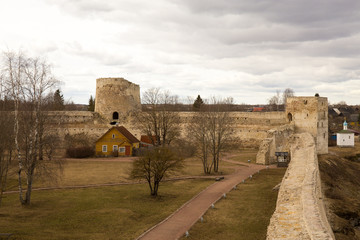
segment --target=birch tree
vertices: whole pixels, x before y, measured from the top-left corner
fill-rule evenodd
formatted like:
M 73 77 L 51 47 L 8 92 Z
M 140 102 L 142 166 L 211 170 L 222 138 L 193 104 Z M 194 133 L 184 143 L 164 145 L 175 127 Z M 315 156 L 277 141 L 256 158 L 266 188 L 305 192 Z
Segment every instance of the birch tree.
M 42 107 L 45 95 L 58 83 L 52 76 L 49 64 L 45 61 L 38 58 L 28 58 L 20 53 L 16 54 L 12 52 L 4 53 L 3 70 L 3 74 L 5 85 L 10 96 L 14 103 L 14 146 L 16 154 L 16 158 L 18 163 L 18 174 L 19 196 L 21 204 L 25 205 L 29 205 L 31 201 L 31 194 L 35 171 L 38 166 L 43 163 L 42 147 L 44 143 L 44 133 L 46 122 Z M 26 181 L 26 189 L 25 198 L 23 193 L 24 189 L 22 177 L 25 175 Z
M 0 117 L 0 131 L 1 135 L 0 140 L 0 207 L 1 205 L 3 193 L 6 189 L 7 178 L 8 174 L 9 166 L 13 157 L 13 143 L 12 139 L 13 139 L 12 116 L 10 111 L 6 111 L 5 101 L 7 94 L 5 90 L 2 76 L 0 74 L 0 104 L 1 102 L 0 109 L 1 112 Z

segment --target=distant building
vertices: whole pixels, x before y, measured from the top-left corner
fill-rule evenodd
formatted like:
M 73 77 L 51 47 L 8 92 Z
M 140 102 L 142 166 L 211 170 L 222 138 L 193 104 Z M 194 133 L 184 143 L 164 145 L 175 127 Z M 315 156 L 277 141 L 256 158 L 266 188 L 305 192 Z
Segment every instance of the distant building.
M 142 135 L 141 137 L 140 144 L 141 147 L 146 147 L 144 148 L 152 147 L 154 142 L 156 142 L 156 140 L 155 136 L 150 137 L 146 135 Z
M 134 149 L 139 148 L 140 141 L 133 135 L 123 126 L 117 126 L 110 129 L 96 141 L 96 156 L 132 156 Z
M 253 107 L 252 112 L 260 112 L 264 111 L 264 107 Z
M 337 146 L 342 147 L 354 147 L 354 132 L 349 130 L 348 129 L 348 125 L 346 121 L 346 119 L 343 124 L 343 130 L 337 133 Z

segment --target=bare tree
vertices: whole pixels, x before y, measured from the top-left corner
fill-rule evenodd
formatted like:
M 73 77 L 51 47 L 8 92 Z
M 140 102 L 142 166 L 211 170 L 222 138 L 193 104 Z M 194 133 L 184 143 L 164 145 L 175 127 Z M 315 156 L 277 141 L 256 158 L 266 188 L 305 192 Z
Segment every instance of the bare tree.
M 211 149 L 210 144 L 210 132 L 209 125 L 207 121 L 208 119 L 206 115 L 203 111 L 201 108 L 201 112 L 196 112 L 188 129 L 188 139 L 192 139 L 194 142 L 193 146 L 197 146 L 196 155 L 202 162 L 204 174 L 210 174 L 212 170 L 214 162 L 210 158 L 210 153 Z
M 275 95 L 268 100 L 268 102 L 272 109 L 273 110 L 279 111 L 279 105 L 281 104 L 280 91 L 281 90 L 276 90 L 276 95 Z
M 44 135 L 46 131 L 46 117 L 43 111 L 43 100 L 47 93 L 58 83 L 52 76 L 50 66 L 44 61 L 37 58 L 26 58 L 22 53 L 16 54 L 12 52 L 7 52 L 5 56 L 3 64 L 3 75 L 6 87 L 14 103 L 14 146 L 18 163 L 18 174 L 19 194 L 20 202 L 25 205 L 29 205 L 30 203 L 33 182 L 34 178 L 35 170 L 43 161 L 43 155 Z M 23 195 L 23 170 L 26 176 L 27 187 L 25 197 Z
M 272 96 L 268 101 L 268 103 L 270 106 L 271 110 L 275 111 L 273 110 L 279 111 L 280 106 L 283 107 L 286 103 L 288 97 L 293 97 L 295 94 L 294 90 L 290 88 L 286 88 L 283 92 L 281 97 L 280 95 L 280 90 L 276 90 L 276 95 Z
M 13 157 L 13 140 L 12 142 L 13 136 L 12 117 L 12 112 L 4 111 L 4 105 L 0 105 L 0 131 L 1 135 L 0 140 L 0 207 L 1 205 L 3 193 L 6 189 L 7 178 L 8 174 L 9 166 Z M 3 90 L 2 86 L 1 78 L 0 81 L 0 101 L 2 101 L 6 95 Z
M 216 172 L 218 173 L 221 154 L 225 151 L 233 139 L 231 133 L 233 128 L 229 111 L 233 102 L 233 98 L 219 99 L 214 97 L 210 99 L 209 103 L 204 105 L 200 111 L 194 115 L 194 120 L 189 128 L 190 132 L 190 138 L 194 139 L 196 146 L 198 146 L 197 156 L 202 160 L 204 173 L 207 174 L 211 173 L 212 168 Z
M 164 146 L 169 145 L 175 139 L 179 137 L 180 133 L 180 118 L 179 113 L 172 110 L 177 103 L 177 96 L 172 95 L 167 91 L 162 91 L 157 88 L 153 88 L 146 91 L 143 95 L 143 102 L 148 108 L 144 111 L 135 113 L 135 116 L 139 124 L 140 130 L 148 136 L 151 140 L 154 146 Z
M 290 88 L 286 88 L 283 93 L 282 96 L 282 103 L 286 105 L 287 98 L 289 97 L 293 97 L 295 94 L 294 90 Z
M 132 170 L 131 175 L 134 178 L 145 179 L 148 183 L 150 190 L 150 194 L 153 196 L 157 196 L 160 183 L 164 178 L 166 176 L 172 172 L 179 169 L 183 167 L 183 159 L 171 149 L 168 147 L 162 147 L 157 147 L 147 150 L 143 153 L 141 157 L 134 161 Z

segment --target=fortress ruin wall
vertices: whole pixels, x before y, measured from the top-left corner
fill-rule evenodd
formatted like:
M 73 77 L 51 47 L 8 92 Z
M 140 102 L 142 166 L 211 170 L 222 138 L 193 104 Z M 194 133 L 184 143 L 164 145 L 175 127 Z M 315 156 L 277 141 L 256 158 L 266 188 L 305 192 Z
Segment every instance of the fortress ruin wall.
M 289 140 L 291 146 L 290 153 L 292 158 L 282 181 L 278 196 L 276 209 L 270 221 L 267 232 L 267 240 L 282 239 L 309 239 L 324 240 L 335 239 L 332 231 L 326 216 L 323 200 L 323 194 L 321 188 L 321 183 L 318 165 L 316 144 L 313 136 L 309 133 L 300 133 L 292 136 Z
M 287 122 L 284 112 L 231 112 L 230 114 L 233 124 L 233 134 L 239 141 L 239 147 L 246 147 L 257 148 L 263 139 L 267 137 L 269 130 L 275 127 L 283 125 Z M 81 133 L 85 133 L 94 141 L 104 134 L 108 129 L 112 127 L 109 120 L 97 113 L 86 111 L 55 111 L 48 113 L 52 124 L 53 131 L 62 139 L 68 134 L 72 135 Z M 136 121 L 131 115 L 131 113 L 120 115 L 118 120 L 119 124 L 124 126 L 140 140 L 141 133 L 137 126 Z M 179 112 L 181 119 L 182 131 L 182 135 L 186 137 L 187 126 L 192 120 L 195 112 Z

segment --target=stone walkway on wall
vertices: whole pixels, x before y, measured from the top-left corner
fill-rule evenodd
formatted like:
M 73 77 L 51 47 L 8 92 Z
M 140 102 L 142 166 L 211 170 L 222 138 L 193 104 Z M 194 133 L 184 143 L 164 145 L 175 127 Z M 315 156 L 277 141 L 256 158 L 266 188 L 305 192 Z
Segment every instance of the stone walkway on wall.
M 280 239 L 312 239 L 316 240 L 335 239 L 326 217 L 322 201 L 322 197 L 316 149 L 313 137 L 307 133 L 294 135 L 293 142 L 291 148 L 291 161 L 283 179 L 280 189 L 278 197 L 276 210 L 271 219 L 267 234 L 267 240 Z
M 228 193 L 232 188 L 250 176 L 267 167 L 263 165 L 247 164 L 249 165 L 240 167 L 234 174 L 225 176 L 224 180 L 214 183 L 185 204 L 174 213 L 162 222 L 150 229 L 138 238 L 142 240 L 168 240 L 177 239 L 183 236 L 200 218 L 211 206 L 214 203 L 222 197 L 224 193 Z

